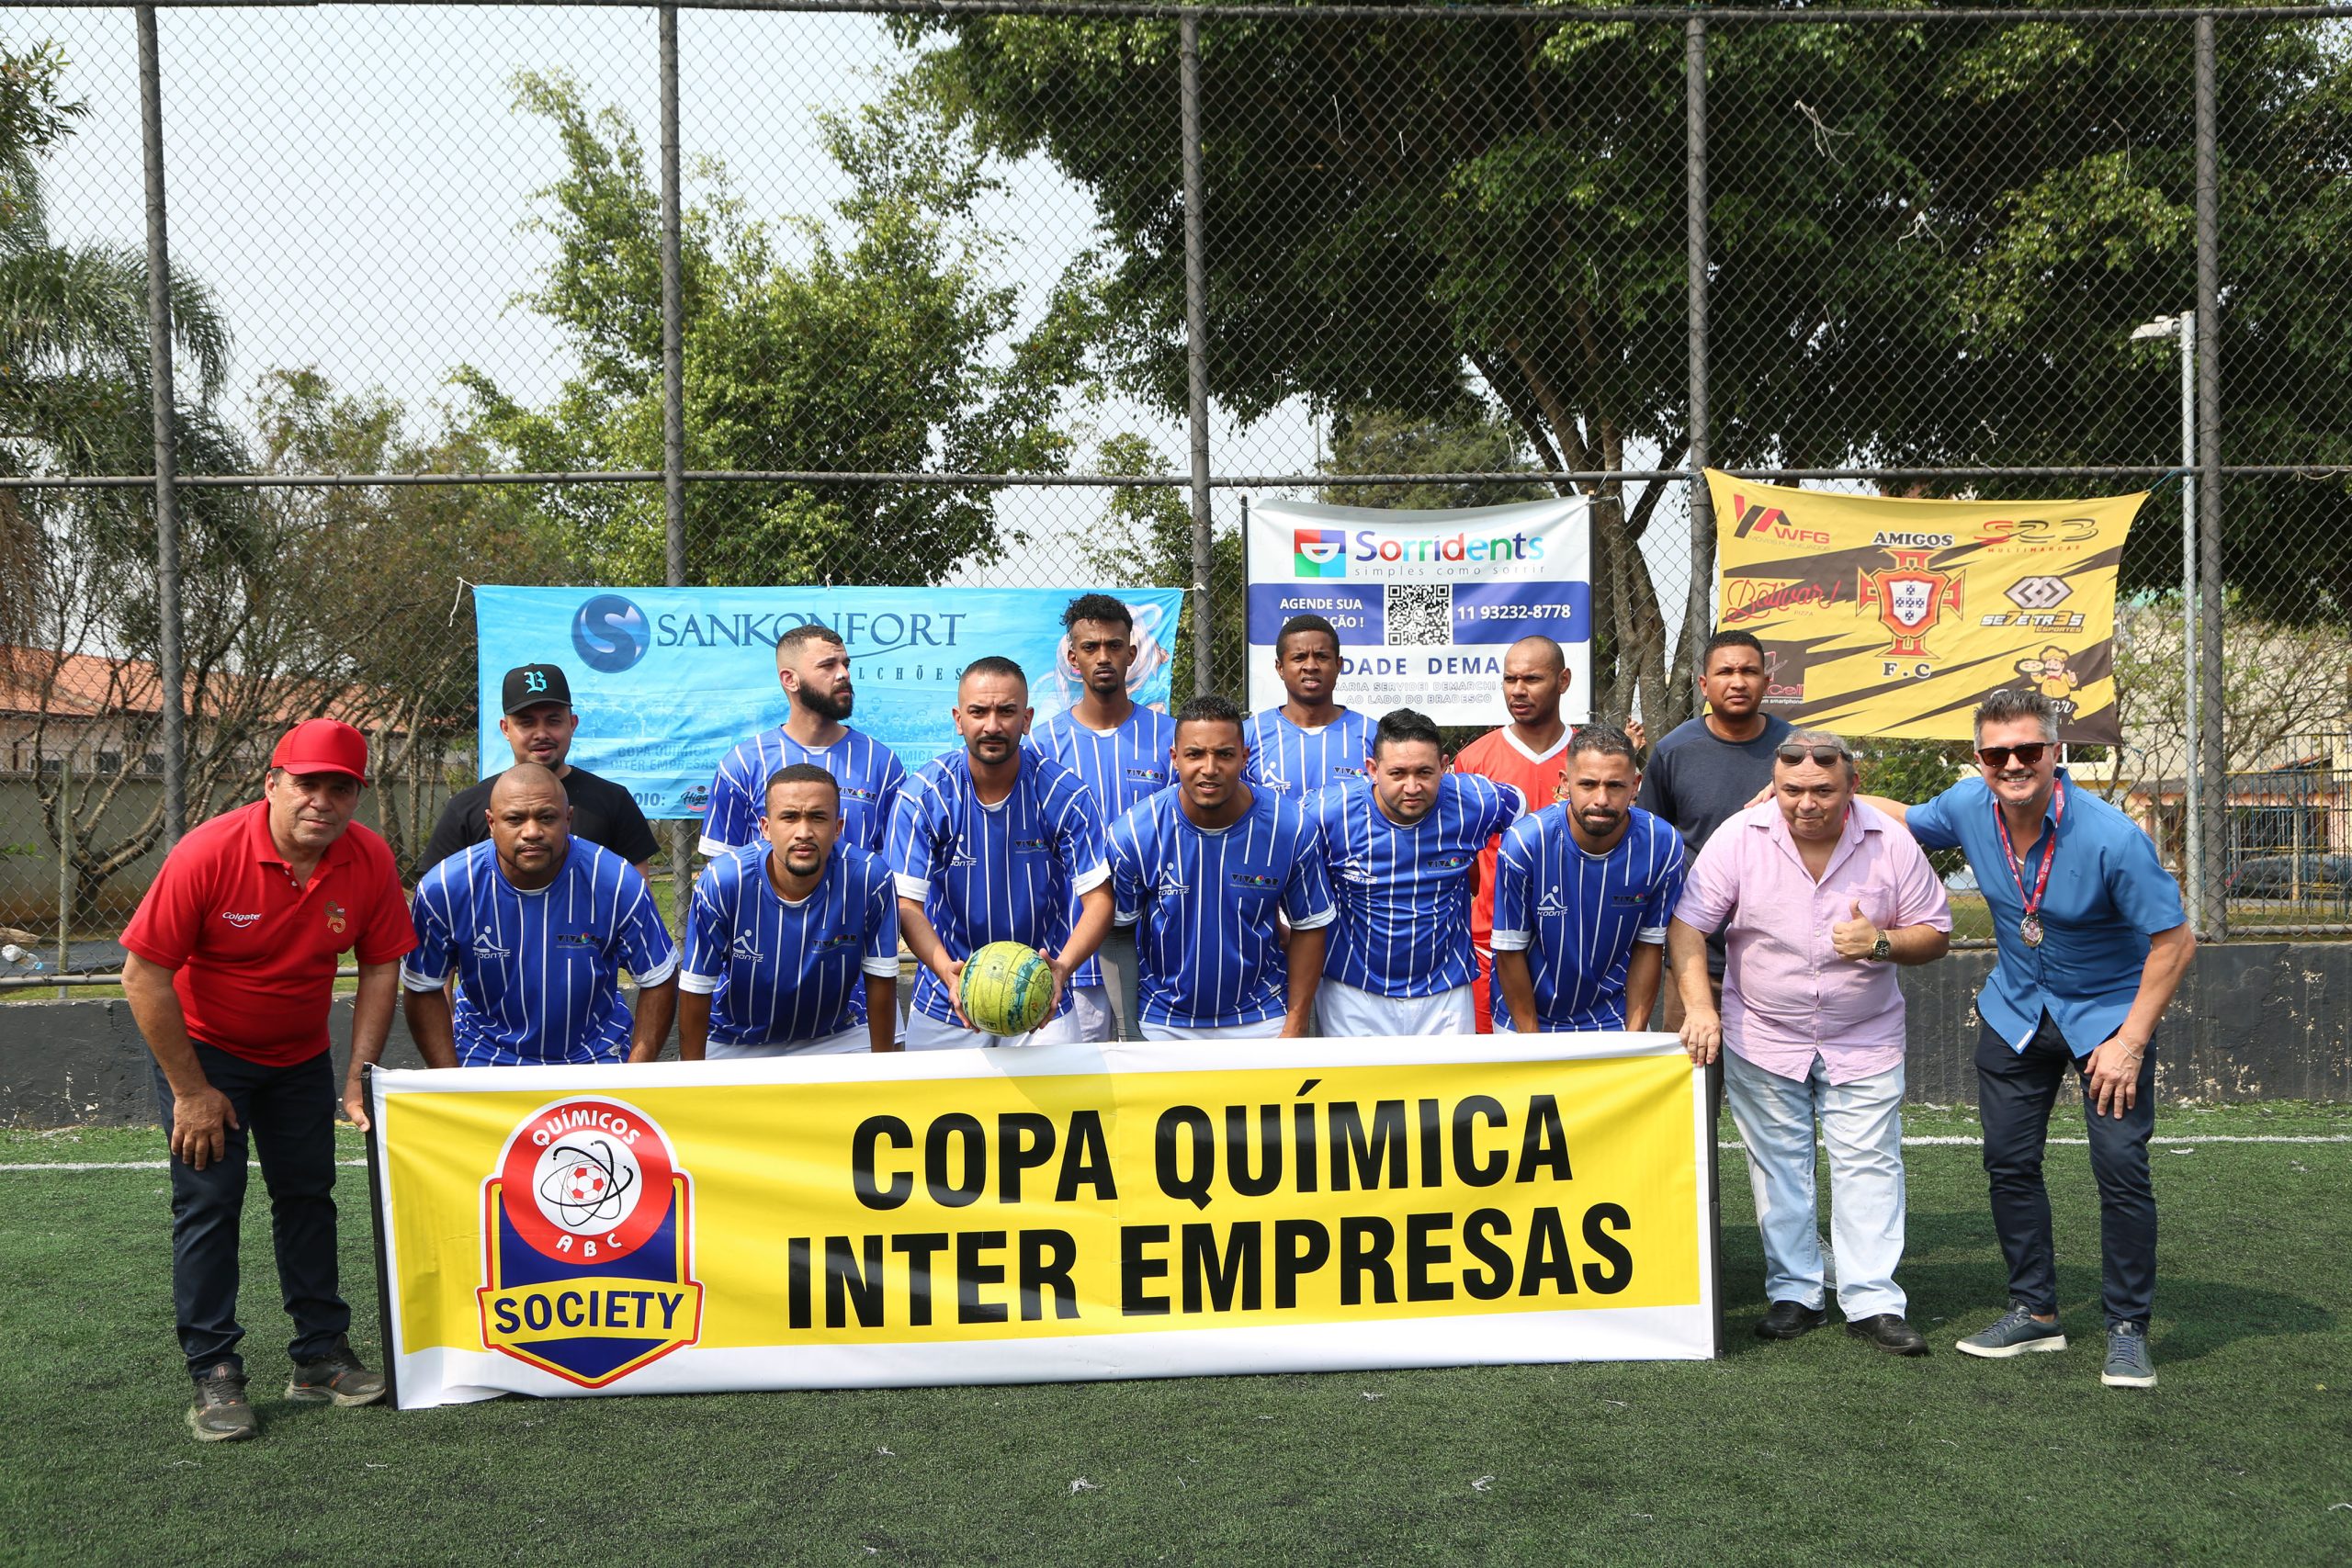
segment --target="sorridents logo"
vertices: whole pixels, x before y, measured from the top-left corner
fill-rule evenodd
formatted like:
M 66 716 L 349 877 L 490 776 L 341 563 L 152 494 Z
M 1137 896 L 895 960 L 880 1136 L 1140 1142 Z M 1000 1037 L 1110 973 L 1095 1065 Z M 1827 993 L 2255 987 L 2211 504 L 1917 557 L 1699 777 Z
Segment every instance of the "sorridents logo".
M 1860 574 L 1858 612 L 1877 605 L 1880 620 L 1893 639 L 1883 653 L 1892 657 L 1926 657 L 1925 640 L 1945 608 L 1960 614 L 1962 607 L 1962 573 L 1931 570 L 1929 549 L 1894 547 L 1887 549 L 1895 565 Z
M 1312 528 L 1294 529 L 1295 576 L 1298 578 L 1344 578 L 1347 573 L 1347 552 L 1346 536 L 1343 531 Z
M 517 1124 L 484 1187 L 484 1285 L 478 1291 L 483 1345 L 586 1388 L 605 1386 L 699 1337 L 703 1292 L 692 1275 L 692 1186 L 659 1127 L 631 1104 L 600 1097 L 574 1096 L 543 1106 Z
M 626 596 L 602 592 L 584 601 L 575 612 L 571 625 L 571 638 L 576 651 L 590 667 L 605 674 L 627 671 L 641 659 L 651 642 L 650 627 L 642 611 Z

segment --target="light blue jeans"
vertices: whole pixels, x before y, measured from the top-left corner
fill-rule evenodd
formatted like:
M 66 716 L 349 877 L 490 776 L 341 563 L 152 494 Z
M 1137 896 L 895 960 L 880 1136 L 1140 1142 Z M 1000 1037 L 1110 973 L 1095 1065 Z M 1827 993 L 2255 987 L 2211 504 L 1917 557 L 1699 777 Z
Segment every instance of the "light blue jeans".
M 1830 1163 L 1833 1240 L 1839 1305 L 1848 1321 L 1906 1310 L 1906 1297 L 1893 1279 L 1904 1247 L 1905 1199 L 1900 1111 L 1905 1077 L 1902 1065 L 1877 1076 L 1840 1085 L 1831 1083 L 1818 1055 L 1804 1081 L 1781 1077 L 1724 1051 L 1726 1095 L 1747 1153 L 1767 1269 L 1766 1297 L 1818 1309 L 1825 1305 L 1825 1268 L 1818 1237 L 1814 1125 L 1817 1118 Z

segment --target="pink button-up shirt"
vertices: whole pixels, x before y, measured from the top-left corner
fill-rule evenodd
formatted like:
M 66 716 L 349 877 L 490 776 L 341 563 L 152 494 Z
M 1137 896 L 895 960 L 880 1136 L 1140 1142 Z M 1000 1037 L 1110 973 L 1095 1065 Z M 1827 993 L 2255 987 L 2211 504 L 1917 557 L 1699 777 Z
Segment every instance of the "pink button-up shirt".
M 1905 1007 L 1893 962 L 1841 958 L 1832 946 L 1832 926 L 1850 919 L 1853 904 L 1880 930 L 1923 924 L 1949 932 L 1951 921 L 1943 888 L 1925 856 L 1902 826 L 1856 801 L 1819 883 L 1808 873 L 1777 801 L 1767 801 L 1724 821 L 1703 847 L 1688 878 L 1675 918 L 1704 932 L 1725 928 L 1727 953 L 1722 1010 L 1724 1044 L 1742 1058 L 1778 1076 L 1803 1080 L 1818 1055 L 1831 1082 L 1842 1084 L 1884 1073 L 1901 1063 L 1905 1049 Z

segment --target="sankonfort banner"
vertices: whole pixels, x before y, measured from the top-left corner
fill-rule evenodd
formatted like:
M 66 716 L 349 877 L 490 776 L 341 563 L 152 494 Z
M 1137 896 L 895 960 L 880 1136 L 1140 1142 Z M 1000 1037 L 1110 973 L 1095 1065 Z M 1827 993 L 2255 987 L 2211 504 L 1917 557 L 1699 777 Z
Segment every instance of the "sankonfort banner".
M 1591 605 L 1588 513 L 1581 497 L 1492 507 L 1440 511 L 1352 508 L 1270 499 L 1252 505 L 1247 529 L 1249 697 L 1253 709 L 1278 705 L 1285 698 L 1273 669 L 1273 645 L 1281 625 L 1295 614 L 1320 614 L 1338 630 L 1344 662 L 1338 700 L 1373 716 L 1408 705 L 1447 726 L 1501 723 L 1501 660 L 1510 644 L 1531 634 L 1547 635 L 1562 646 L 1574 678 L 1562 711 L 1573 722 L 1589 718 Z
M 1753 632 L 1766 648 L 1767 707 L 1797 724 L 1861 736 L 1967 740 L 1973 709 L 1994 689 L 2011 685 L 2041 692 L 2058 706 L 2063 740 L 2079 743 L 2120 743 L 2113 671 L 2116 580 L 2127 534 L 2146 493 L 2084 500 L 1951 501 L 1869 497 L 1764 485 L 1710 469 L 1706 475 L 1718 525 L 1720 625 Z
M 542 660 L 563 666 L 582 720 L 569 760 L 628 789 L 650 818 L 701 817 L 718 762 L 736 742 L 784 722 L 786 702 L 777 684 L 774 644 L 793 625 L 820 622 L 842 636 L 852 660 L 856 727 L 890 745 L 910 770 L 956 743 L 950 715 L 963 666 L 984 654 L 1013 658 L 1027 673 L 1039 724 L 1075 701 L 1080 685 L 1069 659 L 1059 616 L 1079 589 L 696 587 L 550 588 L 477 586 L 481 759 L 485 776 L 508 765 L 509 749 L 498 732 L 501 685 L 505 671 Z M 1180 589 L 1106 589 L 1131 608 L 1139 653 L 1128 680 L 1136 702 L 1165 709 L 1170 695 L 1170 661 L 1183 595 Z
M 1233 1372 L 1712 1356 L 1716 1345 L 1704 1096 L 1678 1043 L 1662 1033 L 1096 1046 L 642 1066 L 372 1072 L 370 1157 L 388 1356 L 402 1409 L 494 1397 L 1086 1380 Z

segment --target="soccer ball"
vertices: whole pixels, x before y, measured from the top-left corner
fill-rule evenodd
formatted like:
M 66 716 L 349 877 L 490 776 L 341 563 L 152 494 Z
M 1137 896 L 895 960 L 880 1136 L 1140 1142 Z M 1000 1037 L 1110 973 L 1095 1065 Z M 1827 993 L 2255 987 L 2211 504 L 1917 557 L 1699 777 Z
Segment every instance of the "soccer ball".
M 1025 1034 L 1043 1021 L 1054 985 L 1051 968 L 1035 949 L 1010 941 L 987 944 L 973 953 L 962 969 L 957 1000 L 965 1017 L 981 1032 L 1002 1036 Z

